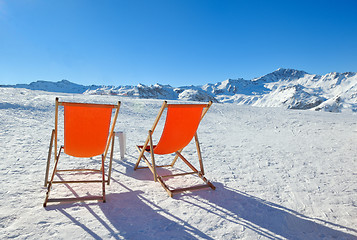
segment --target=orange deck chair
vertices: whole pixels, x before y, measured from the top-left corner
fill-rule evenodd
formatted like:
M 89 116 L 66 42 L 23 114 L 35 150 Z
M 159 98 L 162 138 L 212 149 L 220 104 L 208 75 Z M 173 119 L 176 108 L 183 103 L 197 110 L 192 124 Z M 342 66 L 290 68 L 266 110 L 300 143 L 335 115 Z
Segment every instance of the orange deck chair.
M 212 104 L 211 100 L 208 104 L 169 104 L 165 101 L 162 106 L 156 119 L 149 133 L 144 145 L 140 146 L 138 144 L 137 149 L 140 153 L 136 164 L 134 170 L 142 168 L 149 168 L 153 174 L 154 181 L 159 181 L 171 198 L 176 193 L 180 193 L 186 191 L 198 190 L 198 189 L 210 187 L 214 190 L 215 186 L 204 177 L 204 171 L 200 147 L 197 135 L 197 130 L 200 122 Z M 205 184 L 182 188 L 173 189 L 168 187 L 163 179 L 178 176 L 188 175 L 189 174 L 197 174 L 205 183 Z M 192 171 L 183 173 L 160 176 L 155 169 L 158 167 L 173 167 L 179 156 L 183 161 Z M 195 140 L 198 156 L 200 171 L 195 168 L 181 153 L 186 146 L 190 143 L 194 137 Z M 165 109 L 167 109 L 167 113 L 165 125 L 160 139 L 157 145 L 153 145 L 152 135 Z M 165 165 L 157 166 L 155 163 L 155 154 L 162 155 L 171 154 L 175 152 L 175 157 L 170 165 Z M 141 160 L 145 161 L 148 167 L 138 167 Z M 150 164 L 149 160 L 145 156 L 144 152 L 149 152 L 152 160 Z
M 74 201 L 97 200 L 105 202 L 105 183 L 109 184 L 110 182 L 112 163 L 114 140 L 114 129 L 120 106 L 120 102 L 116 105 L 79 103 L 67 102 L 60 102 L 56 97 L 55 108 L 55 129 L 53 129 L 49 148 L 44 185 L 47 186 L 47 191 L 44 205 L 45 208 L 48 202 L 63 202 Z M 62 198 L 50 199 L 49 195 L 53 184 L 58 184 L 60 183 L 64 184 L 75 183 L 102 183 L 102 196 L 93 196 L 70 198 Z M 62 149 L 67 155 L 80 158 L 89 158 L 101 155 L 102 162 L 100 170 L 92 169 L 57 169 L 59 159 Z M 100 172 L 102 175 L 102 180 L 53 181 L 56 173 L 61 171 L 89 171 Z M 64 106 L 64 145 L 57 149 L 58 113 L 59 106 Z M 111 143 L 111 149 L 110 160 L 108 172 L 108 179 L 105 181 L 104 163 Z M 54 166 L 51 178 L 48 180 L 50 161 L 54 144 Z M 110 127 L 113 109 L 116 109 L 112 123 Z

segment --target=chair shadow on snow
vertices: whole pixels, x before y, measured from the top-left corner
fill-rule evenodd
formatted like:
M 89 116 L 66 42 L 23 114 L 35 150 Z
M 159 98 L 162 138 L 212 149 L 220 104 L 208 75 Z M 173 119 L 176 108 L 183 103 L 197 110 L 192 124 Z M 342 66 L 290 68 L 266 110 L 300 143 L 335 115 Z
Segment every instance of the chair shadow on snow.
M 212 182 L 216 187 L 216 191 L 204 190 L 184 193 L 180 195 L 174 195 L 175 199 L 186 202 L 197 208 L 201 208 L 207 212 L 207 219 L 211 213 L 228 221 L 249 229 L 267 238 L 274 239 L 324 239 L 328 238 L 339 239 L 357 239 L 357 230 L 316 218 L 312 218 L 303 215 L 295 211 L 262 199 L 258 198 L 235 189 L 229 188 L 218 182 Z M 133 171 L 133 163 L 124 160 L 117 163 L 125 166 L 127 176 L 142 180 L 152 180 L 152 174 L 149 169 L 141 170 L 140 175 L 137 171 Z M 353 235 L 345 232 L 353 232 Z
M 357 239 L 357 230 L 315 218 L 310 218 L 292 210 L 250 195 L 235 189 L 229 188 L 218 182 L 213 182 L 216 187 L 216 191 L 202 191 L 189 192 L 173 196 L 177 200 L 185 202 L 206 212 L 205 218 L 209 218 L 210 215 L 214 215 L 226 221 L 251 230 L 264 237 L 272 239 Z M 128 239 L 213 239 L 193 225 L 162 208 L 157 204 L 147 199 L 141 191 L 134 191 L 124 184 L 112 178 L 112 184 L 119 184 L 125 191 L 120 193 L 110 193 L 106 195 L 107 203 L 78 203 L 88 210 L 90 214 L 94 216 L 101 225 L 106 228 L 110 237 L 117 239 L 123 238 Z M 77 217 L 71 215 L 66 209 L 75 206 L 72 204 L 49 205 L 46 210 L 56 210 L 60 212 L 89 234 L 95 239 L 102 239 L 96 232 L 86 225 L 86 221 L 80 222 Z M 153 179 L 150 171 L 143 171 L 139 174 L 133 171 L 133 164 L 127 161 L 113 161 L 126 168 L 126 172 L 122 173 L 113 169 L 114 171 L 136 179 L 145 180 Z M 106 219 L 97 214 L 91 207 L 99 205 Z M 66 186 L 75 194 L 69 185 Z M 346 233 L 346 230 L 354 234 Z
M 190 224 L 145 198 L 142 194 L 142 192 L 134 191 L 133 192 L 129 192 L 114 194 L 109 194 L 108 197 L 112 204 L 101 205 L 101 209 L 107 218 L 111 223 L 118 230 L 120 235 L 126 239 L 195 239 L 199 238 L 204 239 L 213 239 Z M 117 207 L 113 208 L 112 203 Z
M 203 190 L 174 195 L 173 198 L 190 204 L 194 207 L 203 209 L 207 212 L 206 219 L 211 214 L 215 215 L 230 222 L 249 229 L 267 238 L 274 239 L 309 239 L 313 240 L 318 239 L 357 239 L 357 230 L 316 218 L 312 218 L 303 215 L 295 211 L 273 203 L 225 186 L 221 183 L 217 182 L 212 182 L 216 187 L 216 191 L 207 190 Z M 147 169 L 140 172 L 132 170 L 134 165 L 130 162 L 125 160 L 116 163 L 125 166 L 126 170 L 125 175 L 141 180 L 152 180 L 152 173 Z M 162 171 L 169 171 L 163 168 Z M 353 232 L 353 235 L 346 232 Z M 210 239 L 207 236 L 202 238 Z M 170 172 L 164 173 L 169 174 Z
M 123 188 L 126 189 L 126 192 L 120 193 L 108 194 L 107 198 L 110 205 L 102 203 L 101 208 L 103 212 L 113 225 L 120 231 L 120 235 L 129 239 L 195 239 L 199 238 L 204 239 L 213 239 L 197 228 L 186 221 L 176 216 L 145 197 L 142 191 L 133 191 L 124 183 L 119 182 L 115 179 L 112 179 L 113 183 L 118 184 Z M 135 179 L 147 181 L 153 179 L 151 171 L 134 171 L 134 164 L 125 160 L 114 160 L 115 163 L 124 166 L 126 170 L 124 173 L 113 168 L 113 171 Z M 159 169 L 164 173 L 170 173 L 170 171 L 165 169 Z M 113 209 L 112 204 L 113 204 L 117 207 Z
M 350 239 L 357 239 L 357 235 L 353 235 L 343 231 L 357 233 L 356 230 L 316 218 L 310 218 L 290 209 L 284 207 L 247 194 L 231 188 L 225 187 L 222 183 L 214 182 L 213 184 L 217 187 L 215 192 L 199 191 L 183 195 L 178 198 L 198 208 L 204 209 L 210 214 L 216 215 L 231 223 L 235 223 L 256 232 L 264 237 L 272 239 Z M 345 231 L 336 230 L 337 229 L 343 229 Z
M 199 238 L 204 239 L 213 239 L 198 229 L 171 213 L 167 211 L 143 196 L 142 191 L 134 191 L 122 183 L 112 178 L 110 184 L 118 184 L 125 190 L 120 193 L 112 193 L 106 194 L 106 203 L 96 202 L 69 203 L 63 204 L 51 205 L 47 206 L 46 210 L 50 211 L 54 210 L 58 211 L 68 218 L 76 225 L 80 227 L 95 239 L 102 239 L 101 233 L 90 227 L 86 223 L 89 219 L 84 217 L 82 222 L 78 216 L 73 214 L 66 210 L 76 206 L 84 207 L 108 232 L 108 237 L 119 239 L 123 238 L 128 239 L 195 239 Z M 94 209 L 98 204 L 105 218 L 101 217 Z M 72 194 L 78 197 L 76 192 L 72 189 L 70 185 L 66 184 L 66 186 Z M 143 174 L 143 179 L 150 180 L 150 175 Z M 119 164 L 122 164 L 122 161 L 117 161 L 113 160 Z M 118 172 L 114 168 L 113 171 Z M 120 173 L 127 175 L 126 173 Z
M 82 221 L 76 216 L 73 215 L 65 209 L 74 207 L 76 205 L 70 204 L 65 204 L 48 206 L 47 211 L 55 210 L 60 212 L 75 224 L 81 228 L 95 239 L 104 239 L 100 232 L 104 231 L 97 232 L 95 228 L 88 226 L 87 221 L 94 217 L 108 232 L 107 236 L 114 239 L 144 239 L 195 239 L 199 238 L 204 239 L 213 239 L 193 226 L 161 208 L 141 195 L 141 191 L 130 191 L 121 193 L 107 194 L 107 203 L 77 203 L 76 206 L 85 207 L 93 217 L 89 218 L 84 217 Z M 101 217 L 93 208 L 98 205 L 106 218 Z

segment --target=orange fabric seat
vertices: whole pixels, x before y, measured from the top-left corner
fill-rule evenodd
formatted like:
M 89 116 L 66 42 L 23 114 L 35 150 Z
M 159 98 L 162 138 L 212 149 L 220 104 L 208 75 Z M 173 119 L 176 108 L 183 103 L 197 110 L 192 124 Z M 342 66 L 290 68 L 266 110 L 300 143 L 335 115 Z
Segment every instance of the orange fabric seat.
M 64 152 L 69 155 L 76 157 L 91 157 L 99 155 L 104 152 L 107 142 L 109 131 L 112 109 L 108 108 L 102 108 L 94 106 L 92 107 L 85 106 L 87 107 L 72 105 L 68 105 L 64 104 Z
M 173 153 L 187 146 L 194 136 L 196 132 L 200 122 L 203 109 L 207 105 L 199 104 L 192 105 L 180 104 L 170 104 L 167 108 L 167 113 L 166 120 L 163 132 L 160 139 L 158 143 L 154 149 L 154 154 L 168 154 Z

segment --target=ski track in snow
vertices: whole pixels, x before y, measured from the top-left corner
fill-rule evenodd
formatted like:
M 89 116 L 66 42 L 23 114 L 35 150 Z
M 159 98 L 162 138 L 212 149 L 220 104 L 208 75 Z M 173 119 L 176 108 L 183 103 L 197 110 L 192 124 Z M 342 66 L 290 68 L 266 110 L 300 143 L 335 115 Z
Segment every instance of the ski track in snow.
M 357 239 L 357 113 L 333 113 L 291 110 L 276 108 L 258 108 L 233 104 L 213 104 L 199 127 L 198 134 L 201 145 L 206 176 L 217 187 L 216 191 L 204 190 L 169 197 L 159 183 L 155 183 L 147 170 L 133 170 L 138 154 L 134 146 L 144 142 L 163 100 L 119 98 L 115 96 L 102 96 L 54 93 L 22 89 L 0 88 L 1 159 L 0 164 L 1 195 L 0 206 L 0 235 L 2 239 L 14 238 L 23 239 L 315 239 Z M 120 160 L 119 146 L 116 138 L 111 185 L 106 187 L 107 203 L 96 202 L 49 204 L 47 208 L 42 207 L 46 191 L 43 183 L 51 130 L 54 126 L 54 100 L 56 96 L 65 101 L 109 103 L 122 102 L 116 128 L 127 133 L 127 153 L 124 160 Z M 83 196 L 96 193 L 96 189 L 101 190 L 99 185 L 79 187 L 73 184 L 68 186 L 54 185 L 50 197 L 64 197 Z M 194 144 L 191 143 L 184 152 L 189 159 L 197 159 Z M 80 164 L 92 167 L 100 166 L 96 158 L 89 160 L 81 160 Z M 59 166 L 74 165 L 70 158 L 61 155 Z M 190 184 L 194 179 L 182 180 L 169 180 L 173 185 L 181 183 Z M 159 125 L 153 140 L 158 140 L 163 121 Z M 65 179 L 76 178 L 75 174 L 60 175 Z M 184 167 L 179 161 L 176 168 Z

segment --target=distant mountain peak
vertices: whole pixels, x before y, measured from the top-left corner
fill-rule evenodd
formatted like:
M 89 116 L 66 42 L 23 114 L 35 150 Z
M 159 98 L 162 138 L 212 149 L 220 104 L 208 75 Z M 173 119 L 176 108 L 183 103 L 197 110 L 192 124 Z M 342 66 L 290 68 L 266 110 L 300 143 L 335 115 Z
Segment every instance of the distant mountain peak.
M 306 72 L 302 70 L 293 69 L 289 68 L 278 68 L 277 70 L 273 71 L 273 73 L 277 73 L 280 72 L 278 73 L 290 74 L 294 74 L 299 72 L 307 74 L 306 73 Z
M 65 79 L 57 82 L 53 82 L 41 80 L 27 84 L 18 84 L 10 86 L 0 86 L 3 87 L 12 87 L 55 92 L 73 93 L 97 95 L 115 95 L 123 97 L 146 98 L 174 100 L 207 101 L 230 103 L 267 107 L 283 107 L 291 109 L 307 109 L 339 112 L 347 108 L 357 113 L 357 73 L 353 72 L 340 73 L 332 72 L 321 76 L 310 74 L 304 71 L 286 68 L 280 68 L 272 72 L 261 77 L 250 80 L 244 80 L 243 78 L 233 79 L 230 78 L 213 84 L 211 82 L 201 86 L 190 86 L 174 87 L 157 83 L 149 86 L 140 83 L 135 86 L 99 86 L 95 85 L 85 86 L 73 83 Z
M 308 73 L 304 71 L 300 70 L 293 69 L 279 68 L 273 72 L 265 75 L 261 77 L 253 79 L 252 81 L 269 82 L 273 82 L 291 80 L 304 77 Z
M 63 79 L 60 81 L 57 82 L 60 83 L 70 84 L 73 83 L 68 80 L 64 79 Z

